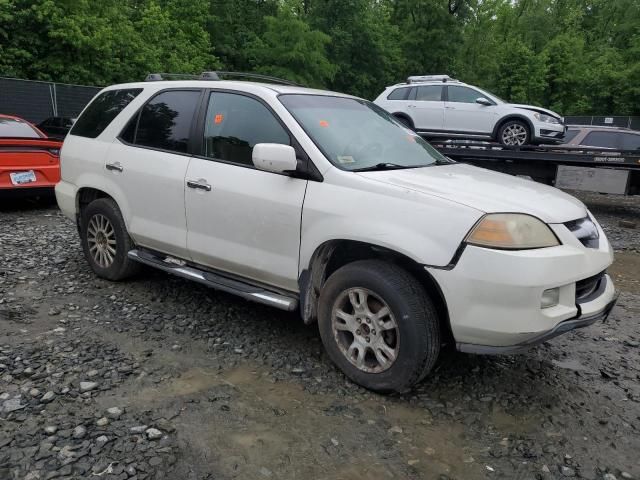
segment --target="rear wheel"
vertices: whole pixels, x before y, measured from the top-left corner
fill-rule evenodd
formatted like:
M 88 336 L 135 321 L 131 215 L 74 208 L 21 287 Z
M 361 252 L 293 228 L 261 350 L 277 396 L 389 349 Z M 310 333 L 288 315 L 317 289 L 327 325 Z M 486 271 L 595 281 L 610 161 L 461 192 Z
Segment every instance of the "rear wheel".
M 518 120 L 511 120 L 504 123 L 500 128 L 498 134 L 498 141 L 502 144 L 508 146 L 521 146 L 529 144 L 531 140 L 531 135 L 528 127 L 525 122 Z
M 83 250 L 87 261 L 94 272 L 100 277 L 114 281 L 122 280 L 136 273 L 140 267 L 138 263 L 128 258 L 128 251 L 135 247 L 127 232 L 124 220 L 118 206 L 113 200 L 106 198 L 100 198 L 92 202 L 82 210 L 81 216 L 80 235 Z
M 433 366 L 439 354 L 440 342 L 439 322 L 434 306 L 419 282 L 407 272 L 396 265 L 377 260 L 365 260 L 351 263 L 334 272 L 324 286 L 320 296 L 319 309 L 319 326 L 322 340 L 330 358 L 350 379 L 366 388 L 380 392 L 405 391 L 427 374 Z

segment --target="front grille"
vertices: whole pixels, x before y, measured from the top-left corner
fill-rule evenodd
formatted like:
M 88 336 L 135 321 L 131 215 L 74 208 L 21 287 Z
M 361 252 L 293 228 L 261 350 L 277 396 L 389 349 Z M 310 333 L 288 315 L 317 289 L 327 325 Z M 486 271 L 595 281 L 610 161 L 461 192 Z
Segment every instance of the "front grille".
M 599 235 L 597 227 L 589 217 L 584 217 L 584 218 L 567 222 L 564 224 L 578 239 L 586 248 L 598 248 L 599 244 Z
M 593 276 L 576 282 L 576 302 L 578 303 L 583 302 L 595 293 L 598 292 L 604 279 L 605 271 L 603 271 Z

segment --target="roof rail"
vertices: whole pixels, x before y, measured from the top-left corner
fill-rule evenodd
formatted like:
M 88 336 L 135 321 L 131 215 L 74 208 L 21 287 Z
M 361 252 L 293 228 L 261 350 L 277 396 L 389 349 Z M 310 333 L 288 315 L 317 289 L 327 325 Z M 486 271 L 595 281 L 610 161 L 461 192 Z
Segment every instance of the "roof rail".
M 221 71 L 206 71 L 208 72 L 203 72 L 199 75 L 167 73 L 149 73 L 145 79 L 147 82 L 167 80 L 200 80 L 215 81 L 222 80 L 222 77 L 237 77 L 250 80 L 252 79 L 286 85 L 296 86 L 300 86 L 299 84 L 288 80 L 272 76 L 260 74 L 243 72 Z
M 415 83 L 431 81 L 454 82 L 458 82 L 458 80 L 454 79 L 447 75 L 424 75 L 420 76 L 408 76 L 406 83 L 410 84 Z

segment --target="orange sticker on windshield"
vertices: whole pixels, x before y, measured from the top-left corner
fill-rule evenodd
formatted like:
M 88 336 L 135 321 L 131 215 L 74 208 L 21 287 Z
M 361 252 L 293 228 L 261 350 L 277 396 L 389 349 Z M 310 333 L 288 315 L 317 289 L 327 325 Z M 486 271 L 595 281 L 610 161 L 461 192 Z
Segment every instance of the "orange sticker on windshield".
M 224 118 L 224 115 L 220 114 L 216 114 L 214 119 L 214 123 L 217 124 L 223 123 L 222 122 Z
M 319 124 L 320 124 L 321 127 L 328 127 L 329 125 L 329 123 L 328 122 L 324 120 L 320 120 Z

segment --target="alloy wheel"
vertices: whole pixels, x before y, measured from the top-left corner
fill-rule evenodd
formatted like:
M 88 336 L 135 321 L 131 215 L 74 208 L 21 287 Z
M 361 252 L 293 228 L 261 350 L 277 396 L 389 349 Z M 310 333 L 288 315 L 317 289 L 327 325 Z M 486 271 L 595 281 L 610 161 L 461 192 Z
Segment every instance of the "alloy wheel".
M 333 334 L 340 351 L 355 367 L 364 372 L 371 373 L 380 373 L 390 368 L 398 357 L 400 337 L 398 325 L 391 310 L 385 301 L 373 292 L 364 288 L 351 288 L 342 292 L 335 301 L 332 311 L 331 322 Z
M 503 144 L 513 146 L 520 146 L 524 145 L 527 139 L 527 132 L 526 128 L 522 125 L 518 124 L 513 124 L 508 126 L 503 130 L 502 135 L 502 140 Z
M 97 214 L 92 216 L 88 224 L 87 231 L 87 237 L 90 254 L 96 263 L 103 268 L 108 268 L 114 261 L 116 253 L 116 243 L 115 232 L 113 226 L 107 217 L 101 214 Z

